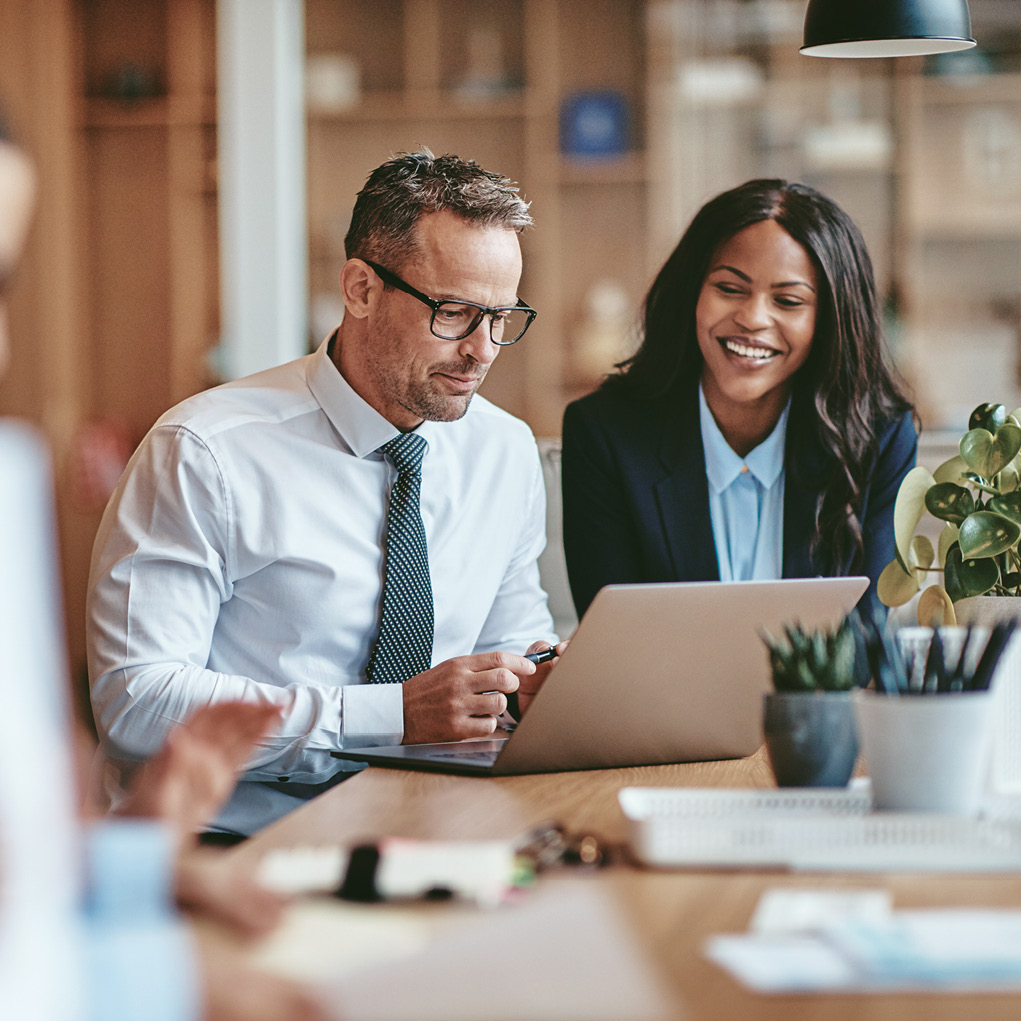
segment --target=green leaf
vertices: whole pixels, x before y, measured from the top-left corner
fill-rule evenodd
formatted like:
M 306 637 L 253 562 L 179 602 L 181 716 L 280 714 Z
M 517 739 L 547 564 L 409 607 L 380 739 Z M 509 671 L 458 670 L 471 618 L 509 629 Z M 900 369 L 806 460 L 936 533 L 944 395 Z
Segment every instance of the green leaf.
M 930 487 L 925 496 L 925 505 L 927 510 L 936 517 L 942 520 L 960 524 L 975 510 L 974 499 L 970 491 L 952 482 L 943 482 Z
M 914 574 L 906 572 L 896 557 L 882 571 L 877 582 L 877 595 L 881 602 L 888 607 L 900 606 L 909 601 L 919 590 L 919 581 Z
M 918 623 L 923 626 L 951 626 L 956 624 L 956 615 L 950 597 L 944 588 L 936 583 L 924 589 L 920 595 L 917 607 Z
M 953 482 L 959 484 L 965 480 L 968 469 L 967 462 L 958 454 L 946 461 L 937 468 L 933 476 L 936 483 Z
M 797 667 L 793 676 L 798 690 L 813 690 L 817 687 L 816 676 L 806 661 L 802 660 L 797 663 Z
M 854 669 L 856 653 L 856 646 L 854 634 L 850 626 L 842 624 L 833 637 L 827 681 L 828 690 L 848 690 L 854 686 Z
M 923 466 L 917 466 L 909 471 L 902 482 L 895 501 L 894 516 L 895 542 L 896 555 L 905 571 L 909 570 L 909 548 L 919 522 L 925 511 L 925 496 L 928 490 L 935 482 L 931 473 Z
M 924 579 L 924 571 L 931 567 L 935 558 L 935 553 L 930 539 L 924 535 L 918 535 L 913 538 L 909 553 L 909 569 L 916 577 L 920 584 Z
M 1021 449 L 1021 428 L 1010 421 L 998 428 L 994 434 L 983 428 L 972 429 L 963 436 L 960 442 L 960 453 L 971 469 L 985 479 L 990 480 L 1002 469 L 1011 462 Z
M 968 596 L 981 595 L 993 588 L 999 579 L 999 571 L 994 560 L 990 558 L 976 559 L 964 559 L 959 544 L 954 544 L 948 552 L 945 569 L 945 588 L 953 603 Z
M 1021 490 L 1008 493 L 999 495 L 989 500 L 986 506 L 987 510 L 1000 515 L 1021 526 Z
M 973 411 L 969 417 L 968 430 L 979 428 L 984 429 L 994 434 L 997 429 L 1005 423 L 1007 416 L 1005 407 L 1001 404 L 982 404 Z
M 970 559 L 994 557 L 1015 545 L 1021 537 L 1021 526 L 996 513 L 986 510 L 973 513 L 960 527 L 960 535 L 959 540 L 962 556 L 966 560 Z
M 998 488 L 1002 494 L 1010 493 L 1021 488 L 1021 453 L 1002 469 L 998 478 Z
M 939 537 L 938 542 L 936 565 L 941 569 L 945 567 L 947 553 L 950 547 L 955 543 L 959 541 L 959 527 L 949 522 L 943 529 Z

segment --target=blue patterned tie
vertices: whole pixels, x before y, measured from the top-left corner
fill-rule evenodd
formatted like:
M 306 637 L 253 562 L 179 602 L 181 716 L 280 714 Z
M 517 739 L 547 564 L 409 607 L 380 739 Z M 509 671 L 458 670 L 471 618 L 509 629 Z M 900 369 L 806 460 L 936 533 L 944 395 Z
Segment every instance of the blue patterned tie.
M 420 511 L 421 464 L 427 447 L 426 440 L 414 433 L 404 433 L 379 448 L 399 472 L 391 492 L 386 537 L 386 554 L 380 631 L 368 665 L 367 676 L 372 683 L 400 683 L 430 667 L 433 641 L 434 613 L 426 537 Z

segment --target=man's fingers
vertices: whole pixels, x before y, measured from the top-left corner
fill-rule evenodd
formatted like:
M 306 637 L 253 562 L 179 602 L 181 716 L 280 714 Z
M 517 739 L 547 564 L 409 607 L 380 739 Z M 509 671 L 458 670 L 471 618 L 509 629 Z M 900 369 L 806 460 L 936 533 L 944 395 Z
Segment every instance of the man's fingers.
M 479 673 L 469 677 L 469 692 L 477 694 L 496 692 L 510 693 L 517 690 L 521 684 L 521 679 L 514 673 L 509 670 L 500 668 Z
M 498 716 L 503 714 L 507 707 L 507 697 L 502 693 L 498 691 L 486 691 L 479 693 L 477 706 L 473 706 L 473 709 L 477 708 L 479 712 L 473 712 L 472 715 L 493 715 Z
M 517 675 L 529 674 L 535 671 L 535 665 L 520 655 L 501 651 L 473 654 L 460 659 L 471 670 L 475 672 L 484 672 L 496 669 L 508 670 Z
M 479 715 L 466 717 L 458 729 L 458 733 L 455 740 L 485 737 L 492 735 L 497 730 L 497 721 L 495 716 L 491 714 L 481 714 Z

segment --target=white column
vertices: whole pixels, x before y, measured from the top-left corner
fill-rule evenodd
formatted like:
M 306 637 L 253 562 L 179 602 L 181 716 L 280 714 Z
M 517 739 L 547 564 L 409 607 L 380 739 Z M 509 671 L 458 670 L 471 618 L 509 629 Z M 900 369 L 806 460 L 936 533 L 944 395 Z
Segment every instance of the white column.
M 304 25 L 302 0 L 217 0 L 217 74 L 220 265 L 222 330 L 220 364 L 223 379 L 236 378 L 303 355 L 308 349 L 307 313 L 308 267 L 304 94 Z

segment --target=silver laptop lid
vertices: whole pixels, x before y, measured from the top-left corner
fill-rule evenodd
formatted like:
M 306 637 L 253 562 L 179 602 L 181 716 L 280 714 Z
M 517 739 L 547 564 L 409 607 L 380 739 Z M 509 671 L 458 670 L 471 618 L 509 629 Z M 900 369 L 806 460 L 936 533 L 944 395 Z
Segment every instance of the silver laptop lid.
M 837 623 L 867 589 L 868 578 L 854 577 L 744 582 L 706 582 L 608 586 L 601 590 L 588 610 L 568 648 L 499 757 L 496 773 L 539 772 L 731 758 L 752 754 L 762 742 L 762 695 L 770 686 L 768 653 L 758 633 L 762 626 L 775 632 L 787 621 L 800 620 L 806 627 Z

